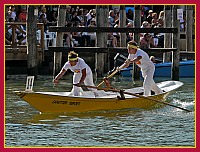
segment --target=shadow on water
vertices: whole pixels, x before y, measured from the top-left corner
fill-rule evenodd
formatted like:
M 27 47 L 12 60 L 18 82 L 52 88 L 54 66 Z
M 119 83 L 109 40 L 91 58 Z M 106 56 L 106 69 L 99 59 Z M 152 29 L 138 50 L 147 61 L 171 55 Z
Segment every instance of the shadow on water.
M 94 119 L 100 119 L 98 118 L 111 119 L 109 120 L 115 119 L 118 117 L 123 118 L 121 117 L 134 116 L 142 116 L 141 109 L 124 109 L 122 110 L 117 110 L 99 111 L 94 111 L 84 112 L 78 113 L 80 112 L 66 113 L 41 113 L 35 114 L 30 118 L 32 119 L 26 119 L 27 123 L 41 123 L 39 124 L 46 123 L 56 123 L 56 124 L 64 120 L 66 121 L 70 121 L 73 119 L 89 119 L 87 118 Z

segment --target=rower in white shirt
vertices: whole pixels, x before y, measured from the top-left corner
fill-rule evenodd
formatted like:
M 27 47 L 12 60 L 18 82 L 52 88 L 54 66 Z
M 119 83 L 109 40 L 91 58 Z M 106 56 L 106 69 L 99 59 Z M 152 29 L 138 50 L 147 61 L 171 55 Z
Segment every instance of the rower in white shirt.
M 81 95 L 83 91 L 81 87 L 83 83 L 88 86 L 95 86 L 93 82 L 93 76 L 92 72 L 90 68 L 85 62 L 82 58 L 78 57 L 78 54 L 73 51 L 70 51 L 68 55 L 68 60 L 64 65 L 60 72 L 55 78 L 53 81 L 54 84 L 58 84 L 59 79 L 63 76 L 68 69 L 70 69 L 73 73 L 74 71 L 73 80 L 73 84 L 72 92 L 74 96 L 79 96 Z M 95 96 L 96 90 L 96 89 L 91 88 L 88 88 L 89 90 L 94 91 Z
M 158 94 L 162 93 L 162 91 L 156 84 L 153 79 L 154 72 L 155 70 L 155 66 L 151 60 L 150 59 L 147 53 L 142 50 L 138 47 L 136 42 L 132 41 L 129 42 L 127 47 L 129 55 L 127 61 L 126 59 L 125 64 L 123 68 L 128 67 L 130 63 L 131 63 L 135 62 L 141 69 L 142 75 L 144 79 L 143 85 L 144 89 L 144 96 L 150 96 L 151 94 L 151 90 Z

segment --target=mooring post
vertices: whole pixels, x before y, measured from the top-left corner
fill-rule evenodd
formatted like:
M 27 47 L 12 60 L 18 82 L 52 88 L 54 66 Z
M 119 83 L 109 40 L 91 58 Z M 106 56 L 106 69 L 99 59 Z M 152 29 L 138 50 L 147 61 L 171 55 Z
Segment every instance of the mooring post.
M 120 5 L 120 15 L 119 20 L 120 18 L 120 23 L 119 27 L 125 27 L 126 25 L 126 14 L 125 5 Z M 126 47 L 126 33 L 120 33 L 120 46 L 122 47 Z
M 59 72 L 61 68 L 62 56 L 62 52 L 54 52 L 54 62 L 53 77 L 55 77 L 55 75 Z M 64 28 L 65 24 L 66 10 L 66 5 L 60 5 L 58 11 L 58 21 L 57 26 L 63 26 Z M 56 46 L 59 47 L 63 47 L 63 33 L 61 32 L 57 32 L 56 41 Z
M 135 28 L 140 28 L 141 24 L 141 6 L 139 5 L 135 5 L 134 16 L 134 24 Z M 136 66 L 135 62 L 133 65 L 134 72 L 133 75 L 133 80 L 139 80 L 140 78 L 140 70 L 138 66 Z M 135 34 L 134 32 L 134 41 L 138 43 L 139 46 L 140 43 L 140 38 L 139 33 Z
M 193 6 L 191 5 L 187 5 L 186 8 L 186 34 L 187 32 L 186 37 L 186 51 L 193 51 L 193 43 L 194 45 L 192 36 L 193 34 L 193 24 L 194 26 L 193 22 L 194 24 L 193 18 L 194 20 L 193 15 Z
M 165 15 L 164 20 L 164 26 L 165 28 L 169 28 L 172 27 L 172 6 L 170 5 L 165 5 L 164 8 L 164 15 L 165 13 L 164 17 Z M 172 48 L 172 33 L 165 33 L 164 38 L 164 47 L 167 48 Z M 164 54 L 163 52 L 163 62 L 170 62 L 171 60 L 171 54 L 173 53 L 169 52 L 165 52 Z
M 179 44 L 180 38 L 180 23 L 178 19 L 177 18 L 177 7 L 175 4 L 173 7 L 173 26 L 174 28 L 178 28 L 178 32 L 177 33 L 173 33 L 173 48 L 177 48 L 177 51 L 173 51 L 172 56 L 172 67 L 171 76 L 172 80 L 177 80 L 178 82 L 179 78 L 179 68 L 180 52 L 180 45 L 179 47 L 180 42 Z
M 27 27 L 27 44 L 28 42 L 27 49 L 27 75 L 32 76 L 33 76 L 37 77 L 38 71 L 38 67 L 37 46 L 36 29 L 37 31 L 37 16 L 38 18 L 37 10 L 35 14 L 34 11 L 34 9 L 37 9 L 36 6 L 30 5 L 28 7 Z
M 96 17 L 97 27 L 107 27 L 108 23 L 108 6 L 97 5 L 96 10 Z M 105 59 L 106 61 L 106 59 L 107 54 L 106 56 L 104 53 L 95 53 L 95 59 L 96 57 L 95 66 L 96 76 L 98 77 L 102 77 L 104 72 L 104 68 L 106 64 Z M 106 48 L 107 46 L 107 33 L 99 31 L 97 33 L 97 46 L 99 47 Z

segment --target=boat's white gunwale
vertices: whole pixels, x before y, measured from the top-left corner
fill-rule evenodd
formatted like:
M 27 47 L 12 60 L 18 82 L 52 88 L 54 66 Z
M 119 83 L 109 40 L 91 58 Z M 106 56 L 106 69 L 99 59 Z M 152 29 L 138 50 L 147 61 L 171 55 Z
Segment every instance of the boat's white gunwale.
M 95 97 L 81 96 L 77 96 L 63 95 L 71 92 L 38 92 L 30 91 L 32 92 L 22 91 L 17 91 L 15 92 L 19 92 L 27 94 L 37 94 L 47 96 L 56 97 L 60 97 L 72 99 L 84 99 L 93 100 L 98 99 L 107 100 L 118 99 L 117 97 L 118 93 L 108 92 L 106 92 L 108 98 L 106 98 L 106 96 Z M 183 85 L 183 83 L 179 81 L 165 81 L 163 82 L 157 83 L 158 87 L 159 85 L 161 89 L 165 91 L 162 94 L 165 94 L 178 88 Z M 139 87 L 135 88 L 125 89 L 125 91 L 137 94 L 142 93 L 140 92 L 144 89 L 142 87 Z M 125 95 L 125 99 L 137 98 L 139 98 L 131 95 Z M 152 95 L 148 97 L 153 97 L 158 96 L 158 95 Z M 110 97 L 109 98 L 109 93 L 110 93 Z M 56 94 L 53 94 L 54 93 Z

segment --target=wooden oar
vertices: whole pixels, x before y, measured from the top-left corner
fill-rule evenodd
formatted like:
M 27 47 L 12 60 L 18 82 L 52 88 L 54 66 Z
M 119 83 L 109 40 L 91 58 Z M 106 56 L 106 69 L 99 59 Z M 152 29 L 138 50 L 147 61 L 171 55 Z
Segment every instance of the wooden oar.
M 125 94 L 126 94 L 134 96 L 141 98 L 147 99 L 152 101 L 160 103 L 174 107 L 188 112 L 193 112 L 189 110 L 181 107 L 176 106 L 166 102 L 155 99 L 151 97 L 148 97 L 137 94 L 124 91 L 122 92 Z M 102 90 L 107 91 L 117 92 L 120 93 L 121 91 L 116 89 L 106 88 L 101 88 L 94 86 L 89 86 L 81 85 L 84 87 L 90 88 L 94 88 L 98 90 Z
M 125 63 L 123 64 L 119 67 L 117 67 L 115 71 L 105 78 L 107 78 L 108 79 L 115 75 L 115 74 L 123 68 L 126 64 Z M 99 87 L 104 83 L 104 79 L 102 82 L 97 85 L 97 87 Z

